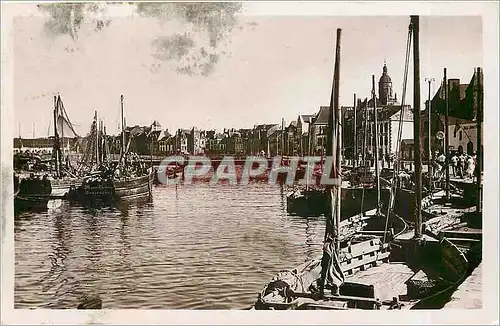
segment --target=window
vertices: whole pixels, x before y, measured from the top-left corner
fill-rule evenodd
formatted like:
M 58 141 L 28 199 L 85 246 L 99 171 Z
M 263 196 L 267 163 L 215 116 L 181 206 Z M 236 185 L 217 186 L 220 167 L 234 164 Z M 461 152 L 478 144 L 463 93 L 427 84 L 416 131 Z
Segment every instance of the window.
M 455 127 L 454 132 L 454 138 L 456 138 L 457 130 Z
M 462 139 L 462 131 L 460 131 L 459 134 L 459 141 L 463 140 Z

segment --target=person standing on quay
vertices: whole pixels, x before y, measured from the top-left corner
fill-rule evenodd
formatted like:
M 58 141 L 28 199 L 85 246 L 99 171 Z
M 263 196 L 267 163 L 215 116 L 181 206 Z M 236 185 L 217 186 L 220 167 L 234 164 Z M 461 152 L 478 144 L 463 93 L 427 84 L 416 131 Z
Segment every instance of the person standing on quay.
M 468 155 L 467 162 L 467 168 L 466 170 L 467 174 L 467 178 L 473 179 L 474 175 L 475 167 L 474 158 L 470 155 Z
M 463 179 L 464 177 L 464 171 L 465 163 L 466 159 L 464 154 L 462 153 L 459 158 L 458 165 L 458 171 L 459 177 Z
M 459 160 L 456 154 L 455 152 L 451 158 L 452 166 L 453 177 L 457 177 L 457 173 L 458 163 Z

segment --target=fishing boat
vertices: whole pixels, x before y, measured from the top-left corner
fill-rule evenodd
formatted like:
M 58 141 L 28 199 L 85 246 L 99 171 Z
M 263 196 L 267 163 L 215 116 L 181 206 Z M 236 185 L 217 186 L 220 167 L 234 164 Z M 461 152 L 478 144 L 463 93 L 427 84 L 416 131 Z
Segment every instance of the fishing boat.
M 393 310 L 397 309 L 438 308 L 442 306 L 457 287 L 467 276 L 468 262 L 463 253 L 445 237 L 439 240 L 422 233 L 421 198 L 421 162 L 420 151 L 415 156 L 416 175 L 415 206 L 415 226 L 413 230 L 409 229 L 404 219 L 395 219 L 390 211 L 395 193 L 391 192 L 390 204 L 383 231 L 374 230 L 370 233 L 366 227 L 372 222 L 380 221 L 380 218 L 358 217 L 358 221 L 351 219 L 340 222 L 340 211 L 341 199 L 339 186 L 329 186 L 329 213 L 327 217 L 323 250 L 324 254 L 289 271 L 282 271 L 267 284 L 258 296 L 254 309 L 273 310 L 297 309 L 302 310 L 330 309 L 335 310 L 358 309 L 376 310 L 381 309 Z M 340 177 L 341 162 L 340 157 L 341 123 L 339 123 L 341 114 L 338 106 L 341 29 L 338 29 L 332 98 L 330 105 L 330 113 L 327 155 L 336 158 L 336 176 Z M 408 36 L 407 58 L 404 65 L 408 66 L 411 38 L 414 37 L 414 106 L 417 113 L 414 117 L 414 132 L 417 149 L 420 142 L 420 120 L 419 116 L 420 100 L 418 44 L 419 16 L 412 16 Z M 396 220 L 404 226 L 393 236 L 387 234 L 388 225 L 395 225 Z
M 106 159 L 110 155 L 106 155 L 107 149 L 104 125 L 98 121 L 96 112 L 89 137 L 92 141 L 89 142 L 88 149 L 86 153 L 87 160 L 91 160 L 94 164 L 83 164 L 87 167 L 86 175 L 83 179 L 81 186 L 72 192 L 71 197 L 74 200 L 93 203 L 98 202 L 131 201 L 147 200 L 151 199 L 152 193 L 152 187 L 155 173 L 152 166 L 148 167 L 142 161 L 137 154 L 129 151 L 131 140 L 134 135 L 130 133 L 127 145 L 125 142 L 125 126 L 123 112 L 123 104 L 124 98 L 122 94 L 121 99 L 122 143 L 120 158 L 117 163 L 112 163 Z
M 55 199 L 61 199 L 66 197 L 72 188 L 78 187 L 82 181 L 75 169 L 71 165 L 69 158 L 64 155 L 64 150 L 61 146 L 61 137 L 64 141 L 65 134 L 71 137 L 78 137 L 68 116 L 60 95 L 54 97 L 54 143 L 52 157 L 42 168 L 19 172 L 17 173 L 19 180 L 19 190 L 17 196 L 15 196 L 15 205 L 17 210 L 28 210 L 33 209 L 46 208 L 49 201 Z M 34 158 L 36 167 L 43 165 Z
M 372 92 L 374 125 L 375 153 L 375 167 L 371 168 L 371 161 L 367 159 L 368 153 L 366 152 L 368 132 L 368 111 L 367 100 L 365 100 L 364 111 L 365 120 L 364 125 L 365 131 L 362 158 L 362 164 L 345 172 L 345 181 L 342 183 L 341 194 L 342 199 L 341 216 L 343 218 L 357 214 L 363 214 L 365 210 L 370 210 L 381 206 L 381 200 L 387 202 L 389 195 L 389 187 L 388 182 L 381 183 L 381 174 L 379 170 L 378 147 L 378 143 L 379 139 L 378 135 L 377 112 L 375 97 L 375 86 L 373 81 Z M 311 189 L 307 186 L 301 188 L 295 189 L 287 195 L 287 211 L 289 214 L 302 216 L 316 216 L 328 214 L 328 204 L 327 187 L 316 187 Z M 318 179 L 320 179 L 322 174 L 327 171 L 321 171 Z M 358 139 L 355 134 L 354 139 Z M 323 163 L 320 167 L 324 167 Z

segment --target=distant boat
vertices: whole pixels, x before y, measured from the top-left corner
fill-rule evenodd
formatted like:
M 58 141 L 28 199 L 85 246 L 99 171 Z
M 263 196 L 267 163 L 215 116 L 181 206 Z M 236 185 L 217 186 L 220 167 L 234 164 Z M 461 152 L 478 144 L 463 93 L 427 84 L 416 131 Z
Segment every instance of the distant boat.
M 136 169 L 137 174 L 125 175 L 112 175 L 114 169 L 102 171 L 98 174 L 90 175 L 84 178 L 81 186 L 76 190 L 76 194 L 73 194 L 72 198 L 85 201 L 111 201 L 143 199 L 152 196 L 152 187 L 154 179 L 154 171 L 149 168 L 141 173 Z
M 122 128 L 122 148 L 119 163 L 112 164 L 106 160 L 106 139 L 103 125 L 98 122 L 96 112 L 89 137 L 88 138 L 91 142 L 85 156 L 90 161 L 85 164 L 88 170 L 80 187 L 71 193 L 70 198 L 74 200 L 88 202 L 103 202 L 138 200 L 150 199 L 152 195 L 152 188 L 155 177 L 155 172 L 152 166 L 147 168 L 137 154 L 129 151 L 130 143 L 134 135 L 130 135 L 127 146 L 125 143 L 125 128 L 123 114 L 123 96 L 121 96 Z
M 325 188 L 310 188 L 308 189 L 303 188 L 290 191 L 287 195 L 287 211 L 290 215 L 305 216 L 315 216 L 326 215 L 328 211 L 328 194 Z M 341 189 L 342 204 L 341 209 L 341 216 L 343 219 L 375 208 L 377 204 L 377 188 L 343 187 Z M 389 196 L 389 189 L 383 188 L 381 191 L 382 202 L 386 203 Z
M 43 168 L 31 171 L 17 172 L 19 187 L 15 200 L 15 205 L 17 210 L 43 209 L 47 208 L 48 201 L 52 199 L 58 199 L 66 197 L 71 190 L 79 186 L 82 180 L 78 176 L 77 172 L 72 168 L 69 161 L 64 159 L 60 144 L 59 131 L 63 136 L 66 129 L 66 135 L 77 136 L 65 110 L 61 97 L 58 95 L 54 100 L 54 143 L 52 159 L 40 165 L 41 160 L 36 155 L 32 155 L 28 158 L 21 158 L 25 156 L 20 156 L 24 166 L 26 162 L 32 161 Z

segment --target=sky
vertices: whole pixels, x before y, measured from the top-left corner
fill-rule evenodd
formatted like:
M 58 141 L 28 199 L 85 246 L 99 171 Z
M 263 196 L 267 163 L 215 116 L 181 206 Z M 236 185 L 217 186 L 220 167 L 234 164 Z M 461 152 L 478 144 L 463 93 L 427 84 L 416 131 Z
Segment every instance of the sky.
M 337 28 L 342 28 L 340 72 L 340 105 L 352 105 L 354 92 L 361 98 L 370 97 L 372 74 L 378 82 L 385 61 L 393 83 L 393 90 L 401 99 L 406 42 L 410 16 L 369 16 L 255 15 L 248 7 L 237 17 L 238 24 L 229 35 L 226 44 L 220 49 L 227 54 L 221 55 L 212 73 L 207 76 L 187 76 L 175 71 L 174 63 L 168 62 L 156 67 L 154 40 L 160 36 L 183 31 L 182 24 L 163 24 L 152 18 L 138 17 L 128 8 L 114 13 L 110 25 L 99 32 L 84 28 L 76 42 L 67 35 L 52 35 L 43 27 L 47 19 L 31 4 L 25 4 L 23 17 L 16 17 L 13 24 L 14 90 L 14 132 L 26 137 L 47 137 L 52 118 L 53 94 L 60 93 L 70 119 L 79 135 L 88 133 L 95 109 L 107 127 L 108 133 L 117 133 L 120 119 L 120 94 L 125 95 L 124 108 L 127 125 L 150 125 L 153 120 L 157 120 L 172 133 L 178 128 L 198 127 L 203 129 L 250 128 L 255 124 L 289 122 L 297 119 L 298 114 L 312 114 L 318 112 L 320 106 L 329 104 L 335 55 L 335 36 Z M 432 90 L 436 91 L 443 76 L 443 68 L 447 68 L 449 78 L 460 78 L 462 83 L 468 83 L 476 67 L 483 65 L 481 16 L 420 16 L 420 27 L 421 98 L 423 103 L 428 95 L 426 77 L 435 78 Z M 413 67 L 411 63 L 406 103 L 413 104 Z

